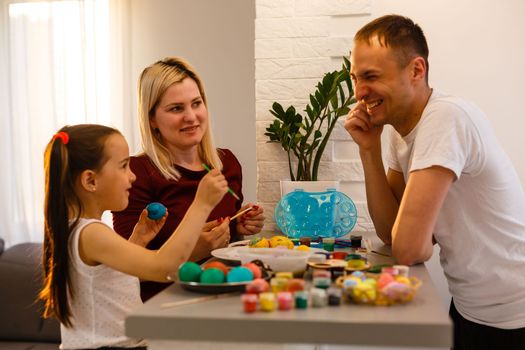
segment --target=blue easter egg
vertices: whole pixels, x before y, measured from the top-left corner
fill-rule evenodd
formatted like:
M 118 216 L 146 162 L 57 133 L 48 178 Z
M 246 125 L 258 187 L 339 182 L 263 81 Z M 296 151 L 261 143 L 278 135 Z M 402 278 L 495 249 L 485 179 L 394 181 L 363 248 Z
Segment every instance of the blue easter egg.
M 161 219 L 165 214 L 166 212 L 166 207 L 162 204 L 157 202 L 153 202 L 153 203 L 148 204 L 146 208 L 148 213 L 148 218 L 155 220 Z
M 230 270 L 227 275 L 227 282 L 231 283 L 234 282 L 245 282 L 253 280 L 253 272 L 249 269 L 246 267 L 242 266 L 238 266 Z

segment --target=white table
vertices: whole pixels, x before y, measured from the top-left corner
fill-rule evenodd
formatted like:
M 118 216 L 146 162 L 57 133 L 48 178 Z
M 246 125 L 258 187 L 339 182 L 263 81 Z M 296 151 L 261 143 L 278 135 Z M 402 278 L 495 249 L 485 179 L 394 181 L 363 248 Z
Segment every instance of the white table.
M 202 297 L 203 295 L 183 290 L 179 285 L 175 284 L 147 302 L 126 319 L 126 335 L 135 338 L 144 338 L 166 344 L 166 341 L 196 341 L 217 345 L 221 342 L 234 343 L 265 343 L 308 344 L 329 344 L 389 346 L 450 347 L 452 342 L 452 324 L 424 265 L 421 264 L 410 268 L 410 274 L 422 280 L 422 285 L 412 302 L 407 304 L 385 307 L 345 304 L 338 307 L 310 308 L 302 310 L 244 313 L 239 295 L 170 308 L 161 308 L 162 304 L 175 301 Z M 392 259 L 372 253 L 368 257 L 372 264 L 392 263 Z M 388 247 L 376 245 L 378 251 L 388 252 Z

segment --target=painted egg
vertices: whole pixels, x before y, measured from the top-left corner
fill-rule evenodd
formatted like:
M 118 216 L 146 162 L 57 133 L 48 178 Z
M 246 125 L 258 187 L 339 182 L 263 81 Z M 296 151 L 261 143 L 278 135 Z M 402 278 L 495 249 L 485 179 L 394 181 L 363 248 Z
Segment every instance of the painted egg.
M 206 270 L 210 268 L 216 268 L 222 270 L 225 276 L 228 273 L 229 269 L 229 267 L 225 264 L 219 261 L 213 261 L 205 263 L 202 267 L 205 271 Z
M 197 282 L 200 280 L 200 276 L 202 272 L 202 270 L 201 266 L 194 262 L 186 262 L 182 264 L 181 264 L 178 271 L 179 280 L 185 282 Z
M 303 251 L 309 251 L 310 249 L 311 248 L 305 245 L 301 245 L 297 247 L 296 250 Z
M 243 265 L 241 265 L 252 271 L 253 275 L 253 279 L 258 279 L 262 277 L 262 273 L 261 268 L 257 265 L 251 262 Z
M 251 270 L 243 266 L 239 266 L 230 270 L 228 274 L 227 275 L 227 282 L 231 283 L 236 282 L 245 282 L 253 280 L 253 274 Z
M 271 248 L 279 247 L 280 246 L 285 247 L 288 249 L 294 249 L 294 245 L 292 241 L 287 237 L 283 236 L 275 236 L 270 239 L 269 244 Z
M 157 202 L 153 202 L 153 203 L 148 204 L 146 208 L 148 213 L 148 218 L 152 219 L 153 220 L 158 220 L 162 218 L 165 215 L 166 211 L 166 207 L 162 204 Z
M 212 268 L 208 268 L 203 271 L 200 277 L 200 282 L 204 284 L 215 284 L 224 283 L 225 281 L 225 276 L 224 272 L 220 269 L 219 268 L 211 267 Z
M 249 243 L 249 247 L 252 248 L 268 248 L 270 247 L 269 242 L 266 238 L 256 237 L 257 238 L 253 238 Z
M 255 279 L 247 285 L 246 286 L 246 292 L 249 293 L 259 294 L 260 293 L 268 292 L 270 289 L 269 283 L 266 280 L 258 278 L 260 279 Z

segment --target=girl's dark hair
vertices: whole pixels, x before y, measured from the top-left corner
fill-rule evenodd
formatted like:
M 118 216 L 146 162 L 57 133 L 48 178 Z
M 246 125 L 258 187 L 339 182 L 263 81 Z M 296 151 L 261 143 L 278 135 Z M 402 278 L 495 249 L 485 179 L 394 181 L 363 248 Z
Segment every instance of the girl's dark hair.
M 43 317 L 54 317 L 67 327 L 72 326 L 68 297 L 74 298 L 72 291 L 69 273 L 70 257 L 68 251 L 68 243 L 70 235 L 77 224 L 83 209 L 82 204 L 75 190 L 76 183 L 79 176 L 84 170 L 90 169 L 96 171 L 101 169 L 107 160 L 104 150 L 105 143 L 108 137 L 114 134 L 121 134 L 118 130 L 106 126 L 91 124 L 82 124 L 71 126 L 65 126 L 58 131 L 66 134 L 56 134 L 48 144 L 44 154 L 45 182 L 43 262 L 44 276 L 44 285 L 39 294 L 39 299 L 44 301 Z
M 419 25 L 415 23 L 409 18 L 397 15 L 385 15 L 374 20 L 363 27 L 358 31 L 354 37 L 354 42 L 363 41 L 369 43 L 373 37 L 377 37 L 381 45 L 387 47 L 394 49 L 401 67 L 405 67 L 413 57 L 419 56 L 424 59 L 427 67 L 427 82 L 428 80 L 428 59 L 429 51 L 426 39 L 422 29 Z

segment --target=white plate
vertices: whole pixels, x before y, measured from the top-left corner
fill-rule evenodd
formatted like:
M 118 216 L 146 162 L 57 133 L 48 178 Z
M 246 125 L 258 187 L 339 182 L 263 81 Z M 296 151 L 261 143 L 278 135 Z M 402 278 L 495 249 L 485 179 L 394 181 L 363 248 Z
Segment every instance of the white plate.
M 229 247 L 216 249 L 211 252 L 211 255 L 215 257 L 223 260 L 232 261 L 236 261 L 240 262 L 241 259 L 238 253 L 239 249 L 247 247 L 247 245 L 240 245 L 241 242 L 236 242 L 232 243 Z M 318 252 L 327 253 L 324 249 L 310 247 L 309 251 L 313 254 Z M 250 248 L 255 250 L 266 249 L 281 249 L 279 248 Z

